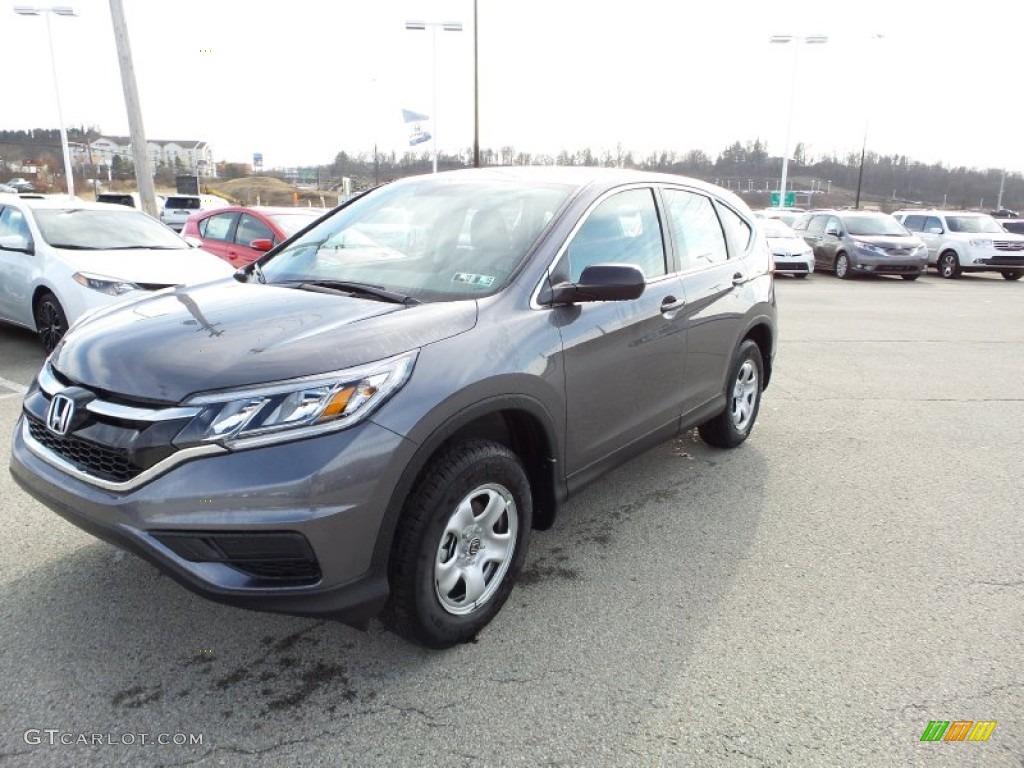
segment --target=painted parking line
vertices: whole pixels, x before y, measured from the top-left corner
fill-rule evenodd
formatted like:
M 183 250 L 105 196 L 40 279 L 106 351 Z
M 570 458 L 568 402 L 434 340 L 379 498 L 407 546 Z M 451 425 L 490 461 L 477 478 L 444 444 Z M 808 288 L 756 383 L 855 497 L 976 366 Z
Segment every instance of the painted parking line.
M 27 387 L 17 382 L 0 377 L 0 387 L 11 391 L 10 394 L 2 392 L 0 392 L 0 399 L 16 396 L 23 396 L 27 391 Z

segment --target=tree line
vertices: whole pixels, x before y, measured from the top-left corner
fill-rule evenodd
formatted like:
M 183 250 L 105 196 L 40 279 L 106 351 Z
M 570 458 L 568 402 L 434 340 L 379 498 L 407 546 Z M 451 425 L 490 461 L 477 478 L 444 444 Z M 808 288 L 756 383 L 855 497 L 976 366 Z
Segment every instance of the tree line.
M 641 155 L 620 146 L 596 152 L 589 148 L 574 150 L 563 149 L 555 154 L 522 152 L 511 146 L 481 149 L 482 165 L 552 165 L 625 167 L 686 175 L 736 189 L 778 189 L 782 158 L 770 156 L 765 143 L 757 139 L 748 142 L 734 141 L 713 157 L 699 148 L 686 151 L 664 150 Z M 1002 206 L 1019 210 L 1024 207 L 1024 177 L 1018 173 L 1003 174 L 1003 170 L 921 163 L 907 155 L 866 152 L 863 158 L 862 199 L 891 200 L 961 208 L 994 207 L 1002 184 Z M 350 177 L 356 190 L 408 175 L 431 172 L 432 159 L 429 151 L 337 153 L 333 162 L 294 170 L 328 188 L 340 188 L 344 177 Z M 803 189 L 813 186 L 850 190 L 857 188 L 862 165 L 860 152 L 810 156 L 804 144 L 797 144 L 787 169 L 794 188 Z M 38 129 L 16 131 L 0 130 L 0 159 L 8 165 L 30 160 L 62 173 L 61 141 L 57 130 Z M 471 148 L 457 153 L 439 153 L 439 171 L 473 166 Z M 87 143 L 102 135 L 96 126 L 81 126 L 68 129 L 69 142 Z M 218 174 L 229 179 L 253 174 L 248 163 L 218 163 Z M 135 170 L 127 157 L 117 164 L 115 178 L 132 178 Z

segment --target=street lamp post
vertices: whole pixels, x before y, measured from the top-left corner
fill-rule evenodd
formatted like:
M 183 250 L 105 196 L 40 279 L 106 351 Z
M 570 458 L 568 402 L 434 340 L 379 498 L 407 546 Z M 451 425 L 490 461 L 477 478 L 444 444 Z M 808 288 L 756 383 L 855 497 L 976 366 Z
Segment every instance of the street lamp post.
M 15 6 L 14 10 L 16 14 L 28 16 L 36 16 L 43 15 L 46 21 L 47 33 L 52 72 L 57 105 L 58 117 L 66 179 L 67 191 L 69 195 L 74 195 L 74 183 L 68 138 L 65 124 L 63 118 L 60 92 L 50 22 L 50 14 L 62 16 L 76 16 L 74 9 L 68 6 L 39 7 L 33 6 Z
M 865 119 L 862 144 L 862 148 L 855 199 L 855 209 L 859 209 L 865 161 L 866 153 L 866 145 L 868 134 L 870 110 L 865 109 Z M 883 39 L 883 35 L 878 33 L 873 33 L 870 39 L 877 40 Z
M 438 126 L 437 109 L 437 29 L 441 27 L 442 31 L 461 32 L 463 28 L 461 22 L 441 22 L 407 21 L 404 26 L 408 30 L 416 30 L 421 31 L 430 28 L 432 33 L 432 111 L 431 117 L 433 130 L 431 132 L 433 161 L 432 159 L 433 173 L 437 173 L 438 167 L 437 138 Z
M 790 105 L 785 140 L 778 207 L 785 207 L 786 190 L 792 126 L 796 102 L 799 66 L 799 56 L 800 44 L 823 44 L 828 42 L 828 37 L 823 35 L 810 35 L 806 36 L 792 35 L 774 35 L 769 38 L 769 43 L 778 44 L 794 43 L 794 53 Z

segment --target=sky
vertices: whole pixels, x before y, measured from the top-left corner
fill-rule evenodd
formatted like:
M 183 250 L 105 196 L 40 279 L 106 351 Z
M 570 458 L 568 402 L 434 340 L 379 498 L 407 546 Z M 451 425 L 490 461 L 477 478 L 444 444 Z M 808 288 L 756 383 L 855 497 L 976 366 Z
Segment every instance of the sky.
M 1018 93 L 1011 86 L 1020 72 L 1023 2 L 982 0 L 957 5 L 911 0 L 815 0 L 696 2 L 689 0 L 634 0 L 602 3 L 591 0 L 477 0 L 480 146 L 554 155 L 588 147 L 597 154 L 620 147 L 641 157 L 651 152 L 702 149 L 713 158 L 731 142 L 761 139 L 774 157 L 783 154 L 791 118 L 791 146 L 803 142 L 812 156 L 867 150 L 931 162 L 1024 172 Z M 402 108 L 429 114 L 439 150 L 453 153 L 473 145 L 473 0 L 293 0 L 286 4 L 246 0 L 123 0 L 147 139 L 206 140 L 218 161 L 247 162 L 259 151 L 267 168 L 331 162 L 338 152 L 407 151 L 412 127 L 402 122 Z M 50 17 L 64 120 L 69 126 L 99 126 L 106 135 L 129 134 L 108 0 L 54 0 L 53 5 L 72 5 L 78 17 Z M 15 3 L 0 1 L 0 29 L 6 73 L 0 105 L 0 129 L 56 127 L 58 122 L 45 19 L 14 14 Z M 406 30 L 411 20 L 463 23 L 463 32 Z M 828 35 L 827 44 L 770 44 L 770 35 Z

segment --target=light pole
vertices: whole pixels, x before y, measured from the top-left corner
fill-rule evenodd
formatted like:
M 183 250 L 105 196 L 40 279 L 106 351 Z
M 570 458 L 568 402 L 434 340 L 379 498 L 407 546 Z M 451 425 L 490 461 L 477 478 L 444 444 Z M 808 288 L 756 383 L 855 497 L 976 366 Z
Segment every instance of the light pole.
M 795 110 L 798 80 L 799 62 L 799 52 L 801 44 L 823 44 L 828 42 L 828 37 L 823 35 L 810 35 L 806 36 L 792 35 L 774 35 L 769 38 L 769 42 L 775 44 L 794 43 L 794 53 L 790 105 L 788 117 L 781 176 L 779 200 L 778 207 L 785 207 L 786 192 L 792 125 Z
M 43 15 L 46 21 L 47 33 L 55 93 L 56 98 L 59 124 L 68 195 L 74 195 L 74 187 L 73 170 L 71 162 L 69 145 L 66 128 L 63 118 L 59 85 L 50 22 L 50 14 L 61 16 L 76 16 L 74 9 L 69 6 L 38 7 L 34 6 L 15 6 L 14 10 L 17 15 L 34 16 Z
M 438 125 L 437 110 L 437 31 L 440 27 L 443 31 L 456 32 L 461 32 L 463 28 L 461 22 L 441 22 L 407 21 L 404 26 L 408 30 L 416 30 L 421 31 L 430 28 L 432 33 L 432 113 L 431 117 L 433 130 L 431 130 L 433 162 L 433 173 L 437 173 L 438 156 L 437 151 L 437 129 Z
M 855 209 L 859 209 L 866 152 L 866 145 L 868 133 L 870 110 L 865 109 L 865 119 L 860 162 L 855 200 Z M 877 40 L 883 39 L 883 35 L 878 33 L 873 33 L 870 39 Z

